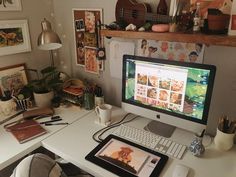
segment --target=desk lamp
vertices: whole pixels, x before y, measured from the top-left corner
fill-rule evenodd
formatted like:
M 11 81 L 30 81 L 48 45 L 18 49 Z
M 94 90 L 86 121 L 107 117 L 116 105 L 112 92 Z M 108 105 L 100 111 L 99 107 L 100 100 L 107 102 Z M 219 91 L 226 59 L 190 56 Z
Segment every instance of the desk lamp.
M 42 32 L 40 34 L 38 38 L 38 48 L 41 50 L 46 50 L 50 51 L 51 65 L 53 67 L 54 67 L 53 50 L 57 49 L 61 47 L 62 47 L 61 41 L 58 35 L 52 30 L 50 22 L 46 20 L 46 18 L 44 18 L 44 19 L 41 23 L 42 28 Z

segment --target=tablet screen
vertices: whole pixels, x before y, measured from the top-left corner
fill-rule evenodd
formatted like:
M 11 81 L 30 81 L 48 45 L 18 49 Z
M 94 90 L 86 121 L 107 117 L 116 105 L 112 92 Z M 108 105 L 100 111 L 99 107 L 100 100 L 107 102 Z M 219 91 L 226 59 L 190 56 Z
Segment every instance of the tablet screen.
M 85 158 L 91 161 L 120 176 L 136 176 L 140 177 L 155 176 L 159 175 L 166 162 L 168 157 L 162 154 L 152 151 L 151 150 L 141 146 L 120 138 L 113 135 L 110 135 L 94 150 Z

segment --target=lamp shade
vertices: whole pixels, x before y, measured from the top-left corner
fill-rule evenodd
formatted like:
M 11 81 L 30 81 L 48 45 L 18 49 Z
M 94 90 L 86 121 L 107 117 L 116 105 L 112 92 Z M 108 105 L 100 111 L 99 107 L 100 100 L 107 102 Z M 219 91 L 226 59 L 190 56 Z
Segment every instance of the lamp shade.
M 58 48 L 62 47 L 61 41 L 58 35 L 53 31 L 52 30 L 50 22 L 45 19 L 41 22 L 42 28 L 42 32 L 40 34 L 38 38 L 38 48 L 42 50 L 51 50 L 58 49 Z

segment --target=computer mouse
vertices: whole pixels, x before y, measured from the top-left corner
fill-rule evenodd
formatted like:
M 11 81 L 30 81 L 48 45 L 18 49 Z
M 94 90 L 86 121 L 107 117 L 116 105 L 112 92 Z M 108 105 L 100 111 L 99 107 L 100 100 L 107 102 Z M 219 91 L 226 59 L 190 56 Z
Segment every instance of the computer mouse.
M 187 177 L 189 171 L 189 167 L 186 166 L 181 164 L 177 164 L 174 169 L 173 172 L 172 177 Z

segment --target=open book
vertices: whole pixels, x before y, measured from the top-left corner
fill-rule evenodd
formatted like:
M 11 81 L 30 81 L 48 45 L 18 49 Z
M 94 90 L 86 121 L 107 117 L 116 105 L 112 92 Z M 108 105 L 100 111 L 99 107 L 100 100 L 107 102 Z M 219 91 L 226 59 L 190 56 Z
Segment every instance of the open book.
M 19 142 L 19 143 L 23 143 L 37 137 L 42 135 L 48 132 L 36 121 L 34 120 L 26 120 L 22 122 L 20 122 L 11 126 L 7 127 L 7 131 L 10 131 L 15 137 Z

